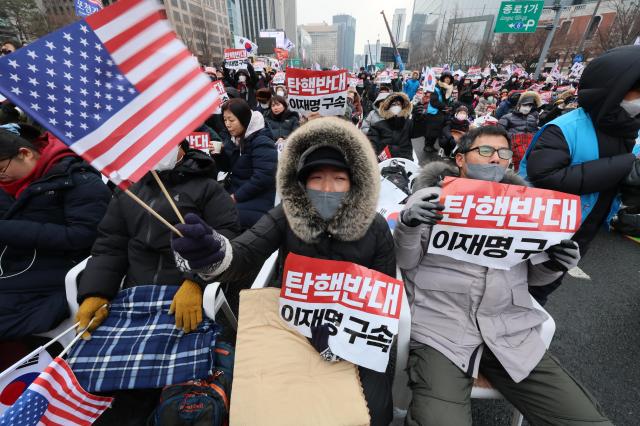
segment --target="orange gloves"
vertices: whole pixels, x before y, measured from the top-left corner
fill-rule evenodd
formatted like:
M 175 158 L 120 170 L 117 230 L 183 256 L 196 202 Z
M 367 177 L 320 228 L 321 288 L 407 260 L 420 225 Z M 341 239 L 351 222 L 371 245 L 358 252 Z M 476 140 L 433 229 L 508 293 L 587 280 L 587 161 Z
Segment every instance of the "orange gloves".
M 203 294 L 202 290 L 198 284 L 189 280 L 185 280 L 175 295 L 169 310 L 169 314 L 175 314 L 175 321 L 177 329 L 183 329 L 186 334 L 195 330 L 202 321 L 202 308 Z

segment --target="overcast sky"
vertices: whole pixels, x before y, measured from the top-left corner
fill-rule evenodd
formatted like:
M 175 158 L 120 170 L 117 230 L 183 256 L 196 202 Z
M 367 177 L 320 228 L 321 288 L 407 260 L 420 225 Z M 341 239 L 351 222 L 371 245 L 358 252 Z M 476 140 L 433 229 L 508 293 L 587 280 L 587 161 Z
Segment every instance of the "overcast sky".
M 323 22 L 332 23 L 332 15 L 347 14 L 353 16 L 356 20 L 356 27 L 355 50 L 356 54 L 361 54 L 367 40 L 374 44 L 379 35 L 381 43 L 389 43 L 389 38 L 382 15 L 380 13 L 383 9 L 391 26 L 394 9 L 399 8 L 407 8 L 407 16 L 403 36 L 410 19 L 413 2 L 412 0 L 297 0 L 297 25 Z

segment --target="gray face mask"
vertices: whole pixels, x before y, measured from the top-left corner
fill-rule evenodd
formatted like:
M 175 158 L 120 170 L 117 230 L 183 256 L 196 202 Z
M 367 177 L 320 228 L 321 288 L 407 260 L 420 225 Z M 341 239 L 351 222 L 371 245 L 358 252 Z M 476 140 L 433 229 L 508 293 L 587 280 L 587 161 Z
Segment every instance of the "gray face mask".
M 506 172 L 506 168 L 496 164 L 471 164 L 467 163 L 467 177 L 473 179 L 497 182 L 501 182 L 504 177 Z
M 345 192 L 325 192 L 306 188 L 307 194 L 313 206 L 318 212 L 321 218 L 325 220 L 328 220 L 334 217 L 344 198 L 347 193 Z

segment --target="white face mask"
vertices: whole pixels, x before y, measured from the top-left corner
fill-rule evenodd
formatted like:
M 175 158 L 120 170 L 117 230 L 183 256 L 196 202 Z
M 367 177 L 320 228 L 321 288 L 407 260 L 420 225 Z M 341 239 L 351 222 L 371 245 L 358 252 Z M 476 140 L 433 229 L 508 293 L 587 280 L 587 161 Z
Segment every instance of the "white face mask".
M 392 114 L 396 116 L 400 114 L 402 110 L 402 107 L 397 105 L 396 105 L 389 107 L 389 110 Z
M 519 110 L 522 114 L 526 115 L 530 113 L 532 109 L 532 106 L 528 105 L 523 105 L 521 106 L 520 106 Z
M 245 82 L 246 80 L 246 76 L 242 75 L 240 75 L 238 79 L 239 82 Z
M 455 114 L 455 118 L 459 121 L 463 121 L 467 120 L 468 116 L 467 114 L 463 112 L 460 112 Z
M 283 91 L 278 91 L 277 90 L 276 95 L 280 96 L 284 96 L 285 95 Z
M 270 105 L 267 103 L 260 103 L 260 105 L 262 108 L 266 108 Z
M 635 117 L 640 114 L 640 97 L 639 99 L 631 100 L 633 101 L 623 100 L 620 104 L 620 105 L 631 117 Z
M 155 167 L 154 170 L 159 171 L 172 170 L 175 166 L 177 162 L 178 151 L 179 147 L 177 144 Z

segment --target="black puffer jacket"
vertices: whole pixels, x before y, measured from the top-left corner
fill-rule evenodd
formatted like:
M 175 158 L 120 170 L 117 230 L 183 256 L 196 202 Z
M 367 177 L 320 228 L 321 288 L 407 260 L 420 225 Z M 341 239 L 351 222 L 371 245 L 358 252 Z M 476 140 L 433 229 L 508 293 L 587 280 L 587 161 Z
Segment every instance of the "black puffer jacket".
M 350 123 L 336 118 L 325 118 L 310 121 L 292 134 L 280 159 L 277 180 L 278 191 L 282 197 L 282 203 L 260 219 L 253 227 L 231 242 L 233 257 L 229 268 L 220 278 L 225 281 L 236 281 L 247 277 L 255 265 L 260 265 L 276 250 L 280 250 L 281 261 L 289 252 L 312 257 L 353 262 L 390 275 L 395 276 L 395 259 L 393 241 L 387 223 L 376 211 L 376 206 L 380 180 L 375 156 L 366 137 Z M 298 162 L 305 151 L 312 145 L 338 147 L 344 154 L 350 164 L 351 188 L 335 217 L 328 221 L 323 220 L 316 212 L 297 177 Z
M 104 215 L 112 193 L 102 181 L 99 173 L 78 157 L 70 156 L 62 159 L 42 177 L 32 183 L 15 199 L 0 189 L 0 233 L 2 278 L 0 282 L 0 339 L 19 337 L 50 330 L 69 314 L 65 293 L 64 281 L 67 271 L 88 256 L 91 246 L 96 238 L 98 224 Z
M 537 187 L 561 191 L 580 195 L 599 192 L 598 200 L 588 217 L 584 221 L 573 239 L 579 242 L 583 250 L 592 239 L 600 226 L 606 219 L 621 182 L 630 171 L 635 157 L 631 154 L 640 126 L 640 118 L 631 118 L 619 105 L 625 95 L 640 78 L 640 46 L 624 46 L 610 51 L 592 61 L 584 71 L 580 82 L 579 103 L 589 115 L 593 122 L 598 140 L 599 159 L 572 166 L 572 159 L 567 142 L 560 128 L 551 123 L 543 130 L 528 157 L 527 172 L 529 181 Z
M 288 109 L 287 109 L 277 116 L 269 109 L 265 115 L 265 121 L 268 127 L 270 128 L 273 135 L 273 140 L 276 141 L 281 138 L 286 139 L 293 131 L 299 127 L 299 117 L 297 113 Z
M 498 124 L 507 131 L 510 137 L 516 134 L 527 133 L 534 133 L 538 131 L 538 126 L 539 114 L 535 110 L 526 115 L 523 114 L 517 111 L 512 112 L 505 115 L 500 118 Z
M 125 276 L 124 288 L 140 285 L 156 284 L 163 285 L 180 285 L 185 278 L 194 279 L 177 270 L 170 246 L 170 230 L 149 214 L 124 193 L 117 191 L 98 230 L 99 235 L 92 249 L 92 255 L 82 276 L 78 294 L 79 303 L 88 296 L 99 296 L 112 299 L 119 289 L 122 280 Z M 229 195 L 215 180 L 215 164 L 209 156 L 197 150 L 189 150 L 181 162 L 172 170 L 158 173 L 183 216 L 189 213 L 196 213 L 219 232 L 229 238 L 233 238 L 239 231 L 237 211 Z M 129 189 L 170 222 L 179 223 L 178 219 L 152 176 L 148 174 Z
M 402 93 L 393 93 L 384 100 L 378 109 L 382 120 L 372 124 L 367 134 L 367 136 L 373 145 L 377 155 L 381 153 L 388 146 L 392 157 L 400 157 L 413 160 L 413 150 L 411 142 L 411 136 L 413 123 L 410 117 L 412 110 L 412 106 L 406 94 Z M 402 109 L 399 115 L 395 116 L 389 110 L 392 103 L 398 100 L 402 102 Z

